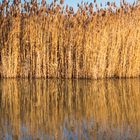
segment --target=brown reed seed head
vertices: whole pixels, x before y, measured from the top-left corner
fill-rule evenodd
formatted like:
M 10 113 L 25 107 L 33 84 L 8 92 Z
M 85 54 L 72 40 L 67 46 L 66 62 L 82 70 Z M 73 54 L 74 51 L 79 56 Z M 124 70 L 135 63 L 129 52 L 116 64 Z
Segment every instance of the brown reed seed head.
M 69 9 L 68 5 L 66 5 L 66 11 L 68 14 Z
M 64 2 L 64 0 L 60 0 L 60 4 L 63 4 Z
M 110 2 L 107 2 L 107 5 L 110 6 Z
M 47 3 L 46 2 L 45 0 L 42 0 L 41 3 L 43 6 Z

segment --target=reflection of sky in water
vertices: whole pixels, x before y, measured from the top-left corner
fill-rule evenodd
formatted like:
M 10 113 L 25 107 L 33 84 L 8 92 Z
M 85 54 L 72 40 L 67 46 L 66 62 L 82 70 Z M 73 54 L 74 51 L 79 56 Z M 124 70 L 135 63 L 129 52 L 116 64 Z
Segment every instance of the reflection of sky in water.
M 61 125 L 59 129 L 62 129 L 62 139 L 65 140 L 94 140 L 95 138 L 92 133 L 96 133 L 96 139 L 99 140 L 105 139 L 106 140 L 110 139 L 113 140 L 129 140 L 133 139 L 138 140 L 140 139 L 140 131 L 135 136 L 135 131 L 133 134 L 131 127 L 128 125 L 123 125 L 119 128 L 113 128 L 111 125 L 111 133 L 107 133 L 107 129 L 104 128 L 95 122 L 94 124 L 93 121 L 86 122 L 86 120 L 78 121 L 74 121 L 74 124 L 69 127 L 70 124 L 69 124 L 68 120 L 64 120 L 63 124 Z M 21 125 L 20 130 L 20 136 L 18 137 L 17 135 L 13 135 L 12 131 L 12 127 L 10 125 L 4 124 L 6 125 L 2 126 L 6 131 L 1 138 L 1 140 L 15 140 L 19 138 L 21 139 L 19 140 L 33 140 L 31 139 L 38 140 L 55 140 L 54 136 L 46 133 L 39 130 L 36 131 L 34 136 L 31 135 L 29 130 L 28 129 L 24 124 Z M 0 132 L 1 135 L 3 133 L 1 132 Z M 109 127 L 107 126 L 106 126 L 107 128 Z

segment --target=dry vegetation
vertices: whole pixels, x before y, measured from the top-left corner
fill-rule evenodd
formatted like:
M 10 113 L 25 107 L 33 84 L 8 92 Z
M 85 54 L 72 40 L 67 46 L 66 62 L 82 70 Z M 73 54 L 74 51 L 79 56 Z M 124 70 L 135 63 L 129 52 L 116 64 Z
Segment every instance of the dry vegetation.
M 5 79 L 0 82 L 0 91 L 1 89 L 0 98 L 0 139 L 5 139 L 6 136 L 11 135 L 11 139 L 15 140 L 22 139 L 33 139 L 37 140 L 42 138 L 49 140 L 67 140 L 69 136 L 74 136 L 78 135 L 77 139 L 81 140 L 85 140 L 85 137 L 89 136 L 87 139 L 95 140 L 100 138 L 106 140 L 139 140 L 140 124 L 140 101 L 139 103 L 140 95 L 139 93 L 140 89 L 140 79 L 126 80 L 107 80 L 78 81 L 76 80 L 72 81 L 42 80 L 38 80 L 34 81 L 25 79 L 26 80 L 14 80 Z
M 131 5 L 123 1 L 120 8 L 116 7 L 115 3 L 109 3 L 108 1 L 106 8 L 102 8 L 102 5 L 98 5 L 95 0 L 93 3 L 82 3 L 78 5 L 78 10 L 74 12 L 73 8 L 68 6 L 63 6 L 63 0 L 59 2 L 55 1 L 48 5 L 44 0 L 39 4 L 34 0 L 29 3 L 25 1 L 22 5 L 18 0 L 14 0 L 13 3 L 8 3 L 8 0 L 4 0 L 0 5 L 0 77 L 15 77 L 42 78 L 40 77 L 49 78 L 53 77 L 62 78 L 95 78 L 93 79 L 109 77 L 140 77 L 140 6 L 135 4 Z

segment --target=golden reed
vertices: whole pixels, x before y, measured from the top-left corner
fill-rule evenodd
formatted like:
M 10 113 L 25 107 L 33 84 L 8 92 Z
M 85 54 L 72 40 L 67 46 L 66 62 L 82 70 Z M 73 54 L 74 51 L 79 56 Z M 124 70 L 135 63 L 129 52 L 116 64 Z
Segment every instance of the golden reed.
M 86 135 L 89 137 L 87 139 L 95 140 L 100 138 L 106 140 L 122 139 L 139 140 L 140 124 L 140 101 L 139 103 L 140 95 L 140 79 L 122 80 L 91 80 L 85 81 L 81 80 L 79 81 L 75 80 L 71 81 L 49 80 L 40 79 L 36 80 L 30 80 L 26 79 L 22 80 L 9 79 L 5 79 L 0 81 L 0 91 L 1 89 L 0 98 L 0 139 L 3 140 L 8 134 L 15 140 L 21 139 L 36 139 L 38 137 L 42 137 L 46 140 L 67 140 L 69 135 L 78 135 L 77 139 L 84 140 Z M 46 136 L 50 136 L 47 139 Z M 26 136 L 30 136 L 29 138 Z
M 46 4 L 45 0 L 43 0 L 39 5 L 36 0 L 32 0 L 31 3 L 25 2 L 20 4 L 19 0 L 14 0 L 13 3 L 9 3 L 5 0 L 0 4 L 0 77 L 15 77 L 42 78 L 40 77 L 49 78 L 53 77 L 58 78 L 92 78 L 94 79 L 110 77 L 116 77 L 120 78 L 125 77 L 140 77 L 140 8 L 139 4 L 133 4 L 131 5 L 123 1 L 119 9 L 115 3 L 109 3 L 108 1 L 106 8 L 102 8 L 102 4 L 98 5 L 95 1 L 89 4 L 85 3 L 78 4 L 78 10 L 74 12 L 73 8 L 66 5 L 65 7 L 62 0 L 60 2 L 54 1 L 50 4 Z

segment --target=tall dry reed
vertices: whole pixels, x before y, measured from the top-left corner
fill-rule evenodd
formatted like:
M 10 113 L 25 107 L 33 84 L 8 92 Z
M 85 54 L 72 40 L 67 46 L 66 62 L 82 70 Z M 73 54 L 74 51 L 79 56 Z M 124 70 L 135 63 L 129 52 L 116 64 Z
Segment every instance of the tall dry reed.
M 55 1 L 48 5 L 44 0 L 40 5 L 34 0 L 30 3 L 26 2 L 22 4 L 17 0 L 15 0 L 12 4 L 4 0 L 2 4 L 0 4 L 0 77 L 15 77 L 42 78 L 40 77 L 49 78 L 53 77 L 62 78 L 94 78 L 92 79 L 111 77 L 140 77 L 140 9 L 139 5 L 135 4 L 131 5 L 125 2 L 121 3 L 121 8 L 116 7 L 115 3 L 108 3 L 105 9 L 95 3 L 89 3 L 91 4 L 83 3 L 78 6 L 78 10 L 74 12 L 73 8 L 68 6 L 63 6 L 63 1 L 59 3 Z

